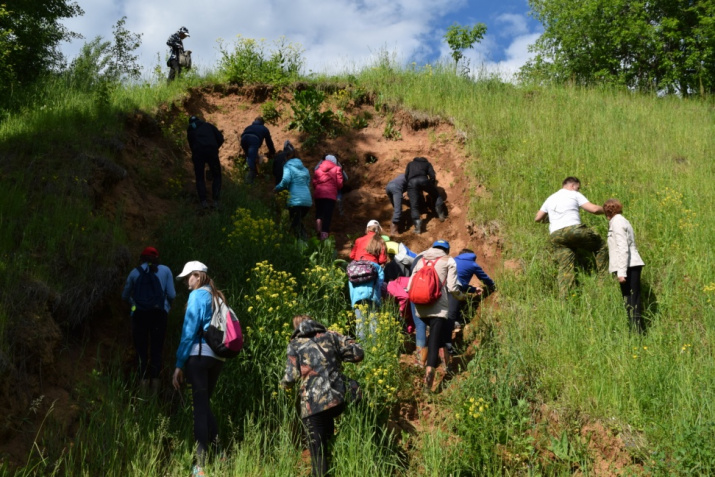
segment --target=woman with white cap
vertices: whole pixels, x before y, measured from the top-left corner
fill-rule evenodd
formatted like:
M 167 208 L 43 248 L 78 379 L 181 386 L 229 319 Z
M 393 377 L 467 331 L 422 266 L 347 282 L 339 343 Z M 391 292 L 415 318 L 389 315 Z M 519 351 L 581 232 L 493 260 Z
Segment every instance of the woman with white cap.
M 188 288 L 191 292 L 187 303 L 181 337 L 176 356 L 176 365 L 173 377 L 173 387 L 179 391 L 184 378 L 184 368 L 186 379 L 192 388 L 194 424 L 194 436 L 197 443 L 196 465 L 192 475 L 202 476 L 208 444 L 218 445 L 218 427 L 210 406 L 210 400 L 225 360 L 216 356 L 202 337 L 204 331 L 209 327 L 213 313 L 212 303 L 219 300 L 225 301 L 224 295 L 215 286 L 214 281 L 207 275 L 208 267 L 199 261 L 187 262 L 178 278 L 188 277 L 186 281 Z
M 356 239 L 350 254 L 351 260 L 369 260 L 380 265 L 387 263 L 387 254 L 385 241 L 382 237 L 382 228 L 377 220 L 370 220 L 367 225 L 365 235 Z

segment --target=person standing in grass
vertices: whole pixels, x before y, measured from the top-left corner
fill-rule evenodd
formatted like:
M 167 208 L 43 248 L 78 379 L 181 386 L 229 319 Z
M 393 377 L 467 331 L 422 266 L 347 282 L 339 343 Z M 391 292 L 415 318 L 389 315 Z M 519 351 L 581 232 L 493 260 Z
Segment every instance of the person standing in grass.
M 181 75 L 180 55 L 185 52 L 182 40 L 190 36 L 187 28 L 183 26 L 168 38 L 166 45 L 170 47 L 171 51 L 170 57 L 167 63 L 170 68 L 168 79 L 169 83 Z M 191 53 L 190 49 L 187 53 Z
M 309 315 L 298 315 L 293 318 L 294 331 L 287 348 L 287 361 L 284 376 L 281 381 L 281 385 L 286 388 L 290 388 L 300 380 L 300 409 L 302 421 L 307 430 L 313 477 L 326 476 L 329 470 L 329 441 L 334 433 L 334 419 L 343 412 L 346 390 L 345 380 L 341 370 L 341 362 L 360 362 L 364 357 L 363 349 L 352 339 L 336 332 L 327 330 L 324 325 L 312 320 Z
M 252 184 L 257 176 L 257 170 L 258 152 L 264 140 L 269 151 L 269 157 L 273 157 L 276 152 L 269 129 L 264 124 L 264 119 L 261 117 L 257 117 L 252 124 L 245 128 L 240 138 L 240 143 L 246 157 L 248 168 L 249 170 L 246 177 L 246 184 Z
M 316 206 L 316 232 L 319 236 L 320 240 L 324 240 L 328 238 L 333 214 L 339 192 L 343 185 L 343 171 L 334 155 L 326 155 L 324 159 L 316 166 L 312 181 Z
M 603 208 L 606 217 L 609 221 L 609 227 L 607 241 L 609 256 L 609 272 L 615 274 L 620 286 L 626 308 L 631 330 L 641 333 L 645 331 L 644 321 L 641 315 L 641 273 L 645 264 L 638 252 L 635 242 L 634 232 L 630 223 L 622 214 L 623 207 L 621 202 L 616 199 L 611 198 L 604 203 Z
M 434 381 L 436 367 L 438 366 L 440 350 L 444 348 L 444 328 L 447 324 L 449 305 L 448 293 L 452 295 L 457 299 L 462 301 L 465 297 L 459 287 L 457 276 L 457 266 L 455 260 L 449 256 L 450 244 L 444 240 L 436 240 L 430 248 L 415 258 L 414 264 L 408 288 L 408 294 L 413 284 L 416 274 L 430 261 L 433 265 L 439 279 L 442 294 L 431 304 L 415 304 L 415 316 L 429 328 L 429 335 L 427 339 L 427 353 L 424 382 L 425 386 L 425 391 L 430 392 Z M 447 367 L 449 354 L 442 351 L 445 367 Z
M 176 364 L 172 382 L 175 389 L 180 390 L 185 376 L 192 389 L 194 427 L 194 437 L 197 444 L 196 465 L 193 470 L 193 476 L 204 476 L 203 470 L 209 446 L 218 447 L 218 426 L 210 405 L 210 400 L 215 388 L 225 360 L 215 355 L 202 336 L 204 331 L 208 329 L 213 315 L 213 303 L 225 300 L 223 293 L 217 289 L 213 281 L 207 274 L 208 270 L 207 266 L 198 261 L 187 262 L 178 278 L 187 278 L 186 282 L 190 293 L 186 308 L 180 341 L 176 355 Z
M 151 387 L 154 392 L 158 391 L 160 383 L 159 378 L 162 362 L 162 353 L 166 332 L 168 316 L 172 303 L 176 296 L 171 269 L 159 263 L 159 251 L 153 247 L 146 247 L 142 252 L 139 259 L 140 265 L 131 271 L 126 281 L 122 295 L 122 299 L 130 303 L 132 308 L 132 336 L 139 363 L 139 376 L 141 380 L 142 387 Z
M 307 234 L 303 224 L 303 219 L 307 214 L 312 204 L 312 199 L 309 186 L 310 182 L 310 173 L 299 158 L 295 157 L 286 162 L 283 169 L 283 175 L 281 181 L 274 187 L 274 192 L 279 192 L 286 189 L 289 191 L 290 196 L 287 202 L 291 223 L 291 229 L 296 236 L 302 240 L 307 240 Z
M 602 207 L 591 203 L 580 191 L 580 182 L 578 178 L 569 176 L 562 183 L 562 189 L 553 194 L 545 201 L 535 217 L 536 222 L 549 223 L 550 241 L 554 250 L 554 255 L 558 265 L 558 282 L 561 296 L 566 297 L 575 280 L 575 264 L 578 259 L 582 261 L 592 259 L 595 253 L 597 267 L 601 269 L 605 262 L 605 249 L 603 239 L 592 229 L 581 223 L 579 208 L 596 215 L 601 215 L 605 212 Z
M 205 180 L 205 168 L 207 163 L 211 174 L 213 207 L 218 209 L 222 182 L 221 167 L 219 156 L 219 149 L 225 140 L 222 134 L 213 124 L 201 120 L 195 116 L 190 116 L 187 131 L 187 137 L 192 153 L 197 191 L 201 205 L 204 209 L 208 208 L 207 195 Z

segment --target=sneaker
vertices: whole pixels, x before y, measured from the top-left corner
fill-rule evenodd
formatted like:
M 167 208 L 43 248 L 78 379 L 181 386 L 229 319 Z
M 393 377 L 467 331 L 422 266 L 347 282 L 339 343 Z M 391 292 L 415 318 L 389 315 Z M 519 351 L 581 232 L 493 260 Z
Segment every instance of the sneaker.
M 390 234 L 391 236 L 395 236 L 398 235 L 398 228 L 397 224 L 393 223 L 391 223 L 390 230 Z
M 209 204 L 208 204 L 207 200 L 203 200 L 201 203 L 201 207 L 204 209 L 208 209 L 209 208 Z
M 194 466 L 193 470 L 192 471 L 192 476 L 195 477 L 206 477 L 206 475 L 201 466 Z

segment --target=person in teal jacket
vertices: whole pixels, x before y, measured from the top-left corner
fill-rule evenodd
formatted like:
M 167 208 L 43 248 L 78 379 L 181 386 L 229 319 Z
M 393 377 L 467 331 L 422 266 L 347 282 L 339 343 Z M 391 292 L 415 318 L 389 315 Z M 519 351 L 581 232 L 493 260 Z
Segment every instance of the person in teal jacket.
M 371 262 L 376 272 L 376 279 L 367 283 L 355 284 L 348 282 L 351 301 L 356 317 L 356 335 L 363 340 L 367 337 L 368 333 L 373 334 L 377 326 L 377 321 L 376 310 L 380 307 L 381 301 L 381 290 L 384 279 L 384 272 L 381 266 L 373 262 Z M 362 313 L 366 306 L 367 308 L 367 316 Z
M 225 299 L 223 293 L 215 287 L 213 280 L 207 274 L 208 268 L 202 262 L 192 261 L 187 263 L 178 278 L 188 277 L 187 282 L 190 293 L 186 308 L 181 338 L 176 355 L 176 363 L 173 379 L 173 385 L 176 390 L 180 390 L 185 370 L 186 378 L 192 389 L 194 426 L 194 436 L 197 443 L 196 460 L 193 475 L 201 475 L 209 445 L 218 446 L 218 427 L 210 406 L 210 399 L 215 389 L 217 381 L 225 360 L 215 355 L 202 337 L 201 331 L 208 330 L 213 314 L 212 302 Z
M 279 184 L 274 188 L 274 192 L 279 192 L 288 189 L 290 196 L 287 203 L 290 216 L 291 224 L 291 229 L 296 236 L 302 239 L 307 239 L 307 234 L 302 222 L 312 205 L 312 199 L 310 191 L 310 173 L 299 158 L 294 158 L 287 161 L 283 169 L 283 177 Z

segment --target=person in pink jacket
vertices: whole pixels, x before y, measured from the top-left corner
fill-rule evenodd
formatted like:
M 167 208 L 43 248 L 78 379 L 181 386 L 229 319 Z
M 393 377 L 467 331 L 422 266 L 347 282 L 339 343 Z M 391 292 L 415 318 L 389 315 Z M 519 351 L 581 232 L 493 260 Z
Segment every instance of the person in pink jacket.
M 326 155 L 324 160 L 319 163 L 315 170 L 312 182 L 314 189 L 314 197 L 316 205 L 316 230 L 321 240 L 327 239 L 329 234 L 332 217 L 339 191 L 343 186 L 343 171 L 335 156 L 331 155 Z

